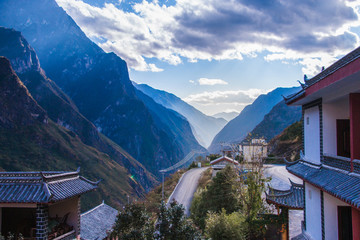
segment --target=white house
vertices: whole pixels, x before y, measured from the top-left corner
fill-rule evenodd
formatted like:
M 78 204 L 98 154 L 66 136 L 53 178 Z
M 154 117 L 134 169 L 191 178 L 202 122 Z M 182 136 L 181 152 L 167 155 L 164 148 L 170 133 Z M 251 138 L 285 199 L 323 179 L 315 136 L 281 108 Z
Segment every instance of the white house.
M 267 144 L 265 140 L 266 139 L 253 139 L 249 142 L 240 144 L 239 147 L 240 153 L 242 153 L 244 160 L 244 161 L 248 162 L 252 162 L 252 161 L 261 159 L 267 157 Z
M 303 147 L 304 153 L 302 159 L 295 163 L 287 166 L 288 171 L 303 179 L 305 188 L 304 193 L 305 210 L 304 215 L 303 234 L 309 238 L 317 240 L 350 239 L 360 240 L 360 103 L 360 48 L 357 48 L 319 74 L 302 84 L 302 90 L 285 98 L 287 105 L 301 105 L 303 114 Z

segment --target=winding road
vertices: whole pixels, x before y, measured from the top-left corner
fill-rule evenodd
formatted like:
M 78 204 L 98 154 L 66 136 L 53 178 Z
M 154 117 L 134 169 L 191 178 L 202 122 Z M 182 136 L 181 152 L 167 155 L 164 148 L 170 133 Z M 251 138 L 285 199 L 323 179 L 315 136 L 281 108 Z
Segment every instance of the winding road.
M 181 178 L 172 194 L 169 198 L 168 203 L 170 203 L 174 199 L 179 203 L 183 205 L 185 209 L 185 213 L 188 217 L 190 215 L 190 211 L 189 211 L 194 194 L 197 188 L 200 177 L 202 172 L 203 172 L 208 168 L 195 168 L 186 172 Z M 291 174 L 287 171 L 285 165 L 264 165 L 264 173 L 266 177 L 271 177 L 270 185 L 275 188 L 282 190 L 286 190 L 290 188 L 290 184 L 289 179 L 296 183 L 302 183 L 302 180 Z M 290 234 L 290 238 L 294 237 L 301 233 L 301 221 L 303 218 L 303 211 L 297 210 L 290 210 L 289 213 L 290 223 L 289 230 Z
M 169 198 L 168 203 L 169 203 L 174 199 L 179 203 L 183 205 L 185 209 L 185 213 L 188 217 L 190 215 L 190 211 L 189 211 L 191 204 L 192 199 L 195 192 L 196 191 L 201 174 L 203 172 L 208 168 L 206 167 L 202 168 L 194 168 L 188 171 L 182 176 L 173 192 Z

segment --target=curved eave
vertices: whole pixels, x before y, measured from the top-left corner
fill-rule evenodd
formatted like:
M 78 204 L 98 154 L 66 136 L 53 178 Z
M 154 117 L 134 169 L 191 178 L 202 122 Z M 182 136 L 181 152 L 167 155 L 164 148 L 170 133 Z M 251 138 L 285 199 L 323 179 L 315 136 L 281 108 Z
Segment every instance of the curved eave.
M 273 204 L 277 206 L 278 207 L 284 207 L 295 210 L 302 210 L 305 208 L 303 207 L 296 206 L 290 205 L 286 205 L 267 198 L 266 201 L 269 204 Z
M 292 166 L 287 166 L 286 169 L 291 173 L 308 183 L 316 187 L 334 197 L 360 210 L 360 191 L 356 193 L 356 190 L 354 193 L 350 193 L 351 187 L 350 189 L 346 189 L 338 193 L 333 192 L 328 185 L 329 182 L 334 182 L 331 179 L 324 182 L 323 184 L 315 182 L 313 175 L 318 175 L 318 173 L 307 173 L 303 170 L 304 175 L 302 175 L 298 172 L 290 168 L 294 166 L 295 165 L 290 165 Z M 335 173 L 344 175 L 342 179 L 341 177 L 342 184 L 345 184 L 345 176 L 349 176 L 347 174 L 341 173 L 334 170 L 329 170 L 327 171 L 332 171 Z M 324 168 L 323 167 L 315 169 L 315 168 L 311 170 L 315 171 L 321 171 L 319 170 Z M 359 199 L 349 199 L 353 196 L 356 196 L 357 195 Z M 358 187 L 357 184 L 352 184 L 353 188 Z M 297 164 L 300 164 L 305 165 L 300 160 Z M 306 166 L 305 167 L 311 168 L 313 167 Z M 347 183 L 347 185 L 351 185 L 351 184 Z M 339 185 L 336 186 L 339 187 Z

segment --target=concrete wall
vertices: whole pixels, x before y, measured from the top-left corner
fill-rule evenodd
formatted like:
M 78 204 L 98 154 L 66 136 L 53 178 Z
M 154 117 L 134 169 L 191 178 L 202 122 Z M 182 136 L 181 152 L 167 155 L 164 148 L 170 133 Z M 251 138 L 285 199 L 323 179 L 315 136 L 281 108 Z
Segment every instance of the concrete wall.
M 337 240 L 338 238 L 338 215 L 337 206 L 351 206 L 344 202 L 324 192 L 324 209 L 325 229 L 325 236 L 327 240 Z
M 323 103 L 323 146 L 324 154 L 337 155 L 337 147 L 336 124 L 336 119 L 349 119 L 349 100 L 348 96 L 334 102 L 327 103 Z
M 61 218 L 66 214 L 70 212 L 70 213 L 67 220 L 67 224 L 74 227 L 74 231 L 75 230 L 79 229 L 79 218 L 78 207 L 79 197 L 75 197 L 55 204 L 50 206 L 49 209 L 49 216 L 52 217 L 56 217 L 56 215 Z M 81 234 L 79 233 L 77 232 L 77 234 Z
M 322 235 L 321 232 L 321 203 L 320 190 L 317 188 L 305 182 L 305 188 L 306 194 L 305 192 L 306 198 L 305 197 L 306 205 L 306 231 L 312 238 L 316 240 L 320 240 Z
M 320 107 L 316 106 L 305 110 L 304 115 L 304 138 L 305 142 L 304 146 L 305 150 L 305 159 L 310 162 L 317 163 L 315 164 L 320 164 L 320 131 L 319 112 L 319 108 Z
M 244 160 L 250 162 L 254 160 L 254 159 L 257 160 L 260 158 L 267 157 L 267 145 L 244 145 L 242 148 L 243 152 Z

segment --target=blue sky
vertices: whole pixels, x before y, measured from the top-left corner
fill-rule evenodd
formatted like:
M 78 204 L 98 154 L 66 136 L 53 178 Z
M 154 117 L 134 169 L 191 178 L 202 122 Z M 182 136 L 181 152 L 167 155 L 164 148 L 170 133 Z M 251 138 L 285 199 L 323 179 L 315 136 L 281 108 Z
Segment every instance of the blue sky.
M 153 87 L 173 93 L 209 115 L 222 111 L 241 110 L 259 95 L 277 87 L 287 87 L 297 85 L 297 80 L 302 80 L 304 74 L 311 76 L 319 72 L 322 66 L 328 66 L 339 58 L 359 45 L 359 11 L 360 1 L 329 0 L 325 1 L 307 0 L 227 0 L 221 1 L 213 0 L 73 0 L 57 0 L 58 4 L 63 7 L 89 37 L 107 52 L 114 52 L 128 63 L 131 79 L 138 83 L 145 83 Z

